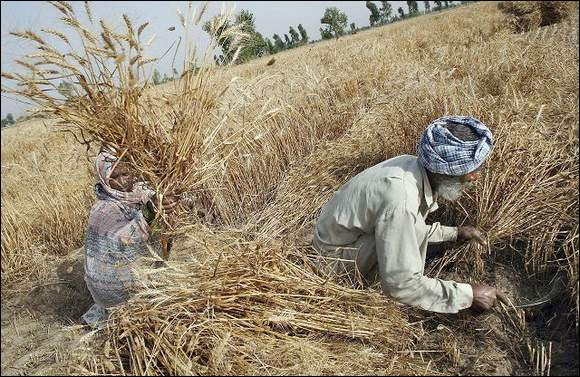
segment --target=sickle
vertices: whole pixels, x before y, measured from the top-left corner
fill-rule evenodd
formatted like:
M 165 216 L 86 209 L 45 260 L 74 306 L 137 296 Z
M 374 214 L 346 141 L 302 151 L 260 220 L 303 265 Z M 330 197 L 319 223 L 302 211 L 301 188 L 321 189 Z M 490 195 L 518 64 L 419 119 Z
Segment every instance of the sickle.
M 549 284 L 551 287 L 550 291 L 546 294 L 536 299 L 525 304 L 518 305 L 514 305 L 514 307 L 519 309 L 534 308 L 541 309 L 549 304 L 563 293 L 565 289 L 565 279 L 563 273 L 558 273 L 551 281 Z M 498 300 L 506 305 L 510 305 L 509 299 L 502 293 L 498 292 L 496 296 Z

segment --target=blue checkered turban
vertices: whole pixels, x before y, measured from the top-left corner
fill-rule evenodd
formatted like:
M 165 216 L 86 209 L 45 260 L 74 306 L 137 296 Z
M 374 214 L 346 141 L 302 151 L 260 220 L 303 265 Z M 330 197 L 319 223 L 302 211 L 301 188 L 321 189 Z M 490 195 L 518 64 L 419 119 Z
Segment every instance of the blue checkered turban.
M 493 145 L 493 139 L 491 131 L 481 122 L 474 118 L 466 116 L 445 116 L 435 120 L 425 129 L 417 146 L 417 154 L 420 161 L 425 168 L 431 172 L 436 173 L 454 176 L 460 176 L 468 174 L 474 171 L 484 162 L 491 152 Z M 479 136 L 479 140 L 473 141 L 463 141 L 457 138 L 444 126 L 452 123 L 459 124 L 469 127 L 475 134 Z

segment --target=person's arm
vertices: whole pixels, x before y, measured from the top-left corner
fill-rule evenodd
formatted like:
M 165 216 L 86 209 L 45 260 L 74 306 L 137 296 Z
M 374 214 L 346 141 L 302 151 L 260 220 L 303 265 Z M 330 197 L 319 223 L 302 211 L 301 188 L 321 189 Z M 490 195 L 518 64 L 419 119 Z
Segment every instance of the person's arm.
M 143 205 L 142 210 L 144 216 L 150 224 L 156 217 L 158 211 L 159 199 L 157 193 L 153 193 L 147 202 Z M 161 204 L 165 213 L 171 213 L 175 208 L 179 201 L 174 195 L 170 194 L 171 195 L 164 195 Z
M 471 285 L 427 277 L 423 275 L 424 263 L 420 253 L 417 232 L 424 234 L 424 229 L 416 229 L 416 217 L 404 208 L 396 208 L 379 217 L 375 226 L 375 231 L 377 254 L 382 287 L 385 293 L 400 302 L 434 312 L 447 313 L 456 313 L 460 310 L 468 308 L 472 305 L 473 293 Z
M 438 221 L 430 225 L 425 225 L 427 228 L 425 232 L 429 243 L 453 242 L 457 240 L 458 236 L 458 228 L 450 226 L 443 226 Z
M 159 200 L 157 194 L 153 194 L 149 200 L 142 206 L 142 212 L 143 216 L 150 226 L 157 216 L 157 207 Z M 173 242 L 172 238 L 162 235 L 159 240 L 161 245 L 162 253 L 162 257 L 166 262 L 169 258 L 170 251 L 172 247 Z M 177 204 L 178 204 L 178 200 L 172 195 L 163 196 L 161 203 L 163 210 L 167 213 L 172 212 Z
M 444 226 L 437 222 L 430 225 L 426 225 L 425 234 L 427 234 L 428 240 L 429 243 L 433 243 L 463 241 L 469 241 L 474 240 L 483 246 L 487 246 L 487 243 L 482 232 L 476 228 L 471 226 L 462 226 L 458 227 Z

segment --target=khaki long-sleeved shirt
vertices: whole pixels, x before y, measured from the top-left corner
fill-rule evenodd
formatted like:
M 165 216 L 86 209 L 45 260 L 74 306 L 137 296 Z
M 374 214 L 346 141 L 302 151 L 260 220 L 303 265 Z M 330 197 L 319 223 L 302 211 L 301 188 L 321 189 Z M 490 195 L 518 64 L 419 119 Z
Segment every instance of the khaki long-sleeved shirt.
M 457 240 L 457 228 L 444 226 L 439 223 L 426 224 L 425 219 L 429 213 L 435 211 L 438 207 L 425 170 L 420 164 L 416 156 L 405 155 L 390 159 L 365 170 L 346 183 L 325 206 L 317 222 L 314 236 L 315 246 L 323 251 L 329 251 L 360 244 L 356 242 L 366 237 L 372 241 L 374 235 L 374 244 L 366 248 L 377 255 L 356 260 L 360 271 L 369 271 L 372 267 L 363 264 L 378 264 L 383 291 L 398 301 L 430 311 L 445 313 L 455 313 L 472 305 L 473 293 L 470 285 L 423 276 L 428 243 Z

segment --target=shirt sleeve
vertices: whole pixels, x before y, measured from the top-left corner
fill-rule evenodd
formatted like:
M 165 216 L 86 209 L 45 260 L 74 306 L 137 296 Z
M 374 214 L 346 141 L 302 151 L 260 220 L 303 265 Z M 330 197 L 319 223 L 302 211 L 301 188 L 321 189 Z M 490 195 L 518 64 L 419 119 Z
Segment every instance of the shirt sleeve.
M 473 298 L 473 293 L 470 285 L 433 278 L 429 278 L 423 275 L 424 267 L 424 262 L 420 251 L 417 232 L 424 234 L 424 229 L 416 229 L 416 217 L 405 208 L 396 208 L 378 217 L 375 229 L 377 255 L 382 287 L 384 292 L 398 301 L 430 311 L 442 313 L 456 313 L 471 306 Z
M 427 234 L 428 243 L 438 243 L 443 242 L 456 241 L 458 232 L 457 227 L 445 226 L 441 225 L 438 221 L 430 225 L 424 225 L 428 228 L 425 231 L 426 236 Z

